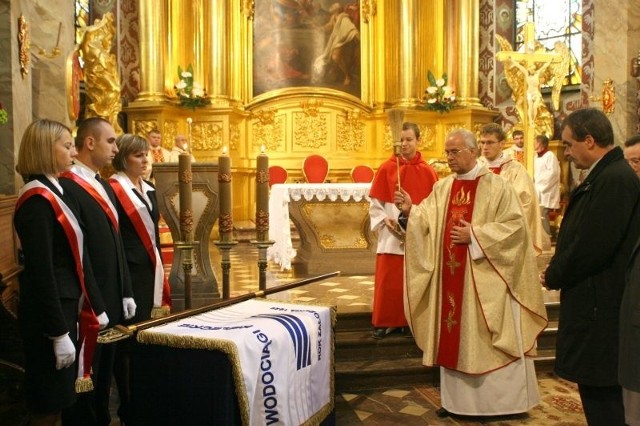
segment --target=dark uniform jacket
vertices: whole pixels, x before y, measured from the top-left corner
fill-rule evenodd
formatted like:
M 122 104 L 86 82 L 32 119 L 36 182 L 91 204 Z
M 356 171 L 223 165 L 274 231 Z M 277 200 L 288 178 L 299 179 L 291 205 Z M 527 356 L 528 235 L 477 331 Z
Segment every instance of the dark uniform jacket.
M 123 310 L 122 301 L 123 297 L 133 297 L 131 282 L 125 258 L 122 240 L 118 230 L 114 229 L 106 214 L 90 194 L 79 184 L 67 178 L 61 177 L 59 181 L 74 208 L 85 227 L 85 239 L 94 276 L 98 284 L 109 319 L 109 327 L 122 322 L 123 318 Z M 112 189 L 106 182 L 100 181 L 114 205 L 115 205 L 115 197 Z
M 636 392 L 640 392 L 640 239 L 636 244 L 631 262 L 629 266 L 627 278 L 627 283 L 620 310 L 620 346 L 619 369 L 619 381 L 622 386 Z
M 155 269 L 141 239 L 138 235 L 132 221 L 128 216 L 123 207 L 122 203 L 118 200 L 116 206 L 119 216 L 121 233 L 124 245 L 128 267 L 130 274 L 135 297 L 135 302 L 137 306 L 135 317 L 129 321 L 133 323 L 150 319 L 153 306 L 153 301 L 155 277 Z M 147 194 L 151 202 L 150 214 L 154 224 L 156 236 L 155 241 L 156 247 L 160 248 L 159 236 L 158 232 L 159 210 L 155 191 L 148 191 Z M 146 204 L 148 203 L 140 197 L 142 201 Z
M 42 196 L 34 195 L 27 199 L 16 211 L 14 217 L 15 228 L 19 237 L 24 261 L 24 268 L 19 277 L 20 287 L 20 300 L 18 316 L 25 356 L 25 394 L 28 409 L 37 412 L 54 412 L 70 406 L 75 400 L 74 384 L 77 374 L 77 361 L 70 367 L 60 370 L 56 369 L 52 338 L 69 333 L 69 337 L 76 344 L 79 299 L 83 293 L 76 269 L 75 259 L 67 237 L 50 203 Z M 92 274 L 86 250 L 83 259 L 85 286 L 94 311 L 98 314 L 104 311 L 97 286 Z M 40 176 L 36 179 L 46 186 L 68 205 L 68 201 L 46 177 Z M 77 346 L 76 360 L 79 355 Z
M 610 151 L 598 162 L 582 184 L 573 191 L 558 235 L 555 253 L 546 272 L 546 282 L 549 288 L 561 290 L 560 318 L 557 339 L 555 371 L 559 376 L 580 384 L 595 386 L 613 386 L 618 383 L 619 311 L 625 284 L 625 272 L 634 246 L 640 234 L 640 181 L 624 159 L 621 148 L 617 147 Z

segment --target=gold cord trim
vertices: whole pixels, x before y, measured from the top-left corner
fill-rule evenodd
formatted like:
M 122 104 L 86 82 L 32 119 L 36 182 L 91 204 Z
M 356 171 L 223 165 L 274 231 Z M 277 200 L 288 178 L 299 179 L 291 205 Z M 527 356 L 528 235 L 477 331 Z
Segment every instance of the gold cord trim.
M 75 392 L 78 393 L 82 393 L 91 391 L 94 389 L 92 380 L 89 378 L 84 377 L 80 378 L 77 378 L 75 382 Z

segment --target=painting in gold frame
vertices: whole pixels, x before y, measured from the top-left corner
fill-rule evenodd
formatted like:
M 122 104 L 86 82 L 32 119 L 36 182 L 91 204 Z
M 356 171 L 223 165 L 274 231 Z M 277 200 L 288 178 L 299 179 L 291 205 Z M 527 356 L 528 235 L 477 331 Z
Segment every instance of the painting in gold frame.
M 253 30 L 253 95 L 257 96 L 272 90 L 295 87 L 308 87 L 329 88 L 348 93 L 356 97 L 361 98 L 360 11 L 360 0 L 256 0 Z

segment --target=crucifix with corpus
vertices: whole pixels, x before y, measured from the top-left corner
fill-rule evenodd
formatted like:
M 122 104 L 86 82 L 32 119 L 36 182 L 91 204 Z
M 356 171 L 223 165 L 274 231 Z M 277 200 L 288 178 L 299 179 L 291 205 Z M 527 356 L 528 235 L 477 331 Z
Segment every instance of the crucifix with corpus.
M 512 95 L 521 120 L 525 138 L 525 151 L 526 167 L 529 173 L 533 174 L 534 142 L 536 134 L 546 134 L 550 139 L 553 135 L 553 117 L 546 107 L 540 89 L 543 84 L 553 81 L 552 98 L 555 110 L 559 105 L 559 97 L 564 77 L 568 70 L 569 60 L 568 49 L 564 43 L 556 42 L 554 51 L 548 52 L 541 46 L 536 45 L 534 24 L 530 22 L 525 24 L 523 30 L 524 52 L 513 51 L 510 43 L 501 36 L 495 35 L 502 50 L 496 54 L 496 59 L 505 64 L 505 75 L 508 83 L 512 90 Z

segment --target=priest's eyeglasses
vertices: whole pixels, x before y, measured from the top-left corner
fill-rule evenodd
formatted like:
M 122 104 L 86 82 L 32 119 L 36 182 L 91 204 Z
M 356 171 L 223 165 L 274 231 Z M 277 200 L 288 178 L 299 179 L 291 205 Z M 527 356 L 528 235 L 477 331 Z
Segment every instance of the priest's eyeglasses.
M 462 149 L 458 149 L 446 150 L 445 149 L 443 153 L 444 157 L 448 157 L 450 156 L 454 157 L 458 157 L 462 151 L 469 150 L 468 148 L 464 148 Z

